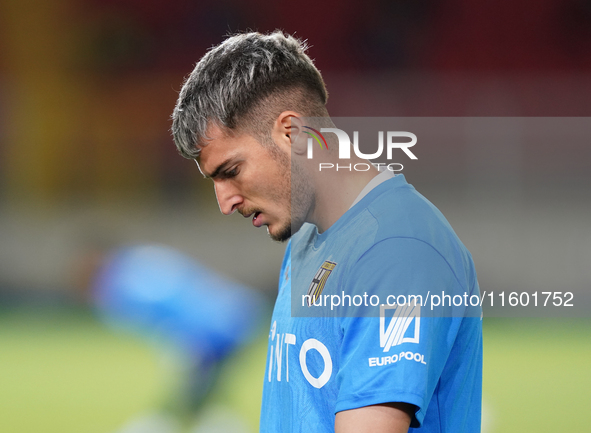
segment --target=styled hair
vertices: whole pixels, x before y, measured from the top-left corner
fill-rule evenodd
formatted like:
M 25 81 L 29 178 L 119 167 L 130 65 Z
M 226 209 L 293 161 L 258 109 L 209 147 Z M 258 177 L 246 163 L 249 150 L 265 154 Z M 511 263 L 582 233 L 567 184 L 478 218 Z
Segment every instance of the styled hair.
M 262 145 L 268 145 L 273 122 L 282 111 L 296 110 L 305 116 L 314 117 L 328 116 L 325 107 L 328 96 L 322 76 L 306 53 L 307 47 L 306 43 L 280 31 L 276 31 L 266 35 L 255 32 L 233 35 L 204 55 L 184 83 L 172 115 L 172 132 L 176 146 L 182 156 L 191 159 L 198 158 L 201 147 L 207 144 L 207 128 L 213 123 L 229 134 L 239 131 L 248 132 L 261 139 Z

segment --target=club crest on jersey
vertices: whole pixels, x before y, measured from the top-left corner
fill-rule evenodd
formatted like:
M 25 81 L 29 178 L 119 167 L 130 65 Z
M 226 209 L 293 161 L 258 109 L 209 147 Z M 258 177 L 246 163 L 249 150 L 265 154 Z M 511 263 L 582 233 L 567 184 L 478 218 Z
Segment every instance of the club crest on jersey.
M 337 263 L 326 260 L 320 267 L 316 273 L 310 285 L 307 293 L 308 297 L 308 307 L 315 303 L 320 296 L 325 286 L 327 280 L 331 273 L 334 269 L 336 267 Z

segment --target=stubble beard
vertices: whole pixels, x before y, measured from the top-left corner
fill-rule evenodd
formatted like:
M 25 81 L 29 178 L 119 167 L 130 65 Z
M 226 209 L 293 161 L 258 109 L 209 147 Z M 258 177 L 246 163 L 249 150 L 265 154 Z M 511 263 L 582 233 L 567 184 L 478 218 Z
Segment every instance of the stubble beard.
M 285 202 L 287 206 L 287 220 L 283 223 L 278 232 L 272 233 L 268 230 L 270 237 L 275 241 L 284 242 L 290 239 L 302 226 L 305 222 L 310 205 L 313 201 L 313 190 L 302 167 L 294 161 L 290 161 L 284 154 L 279 155 L 274 155 L 280 164 L 285 175 L 281 183 L 280 188 L 281 193 L 278 202 Z

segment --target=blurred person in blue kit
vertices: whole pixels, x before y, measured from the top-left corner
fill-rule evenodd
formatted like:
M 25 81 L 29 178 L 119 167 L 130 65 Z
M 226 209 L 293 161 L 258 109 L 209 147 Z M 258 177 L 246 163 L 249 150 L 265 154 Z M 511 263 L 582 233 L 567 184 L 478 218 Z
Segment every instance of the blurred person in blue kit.
M 203 404 L 217 377 L 223 360 L 252 339 L 260 330 L 261 318 L 266 317 L 266 304 L 262 296 L 250 288 L 228 280 L 202 265 L 192 258 L 168 246 L 147 244 L 123 247 L 112 250 L 109 254 L 91 258 L 96 269 L 92 283 L 91 301 L 103 321 L 116 330 L 135 334 L 155 344 L 162 353 L 176 358 L 182 372 L 180 389 L 164 410 L 174 417 L 184 418 L 191 417 Z M 165 421 L 152 420 L 143 422 L 151 425 L 145 431 L 153 431 L 157 423 Z M 138 426 L 137 431 L 144 431 Z
M 350 297 L 372 294 L 384 300 L 386 295 L 407 296 L 437 291 L 475 296 L 480 294 L 472 259 L 441 213 L 409 184 L 402 174 L 379 170 L 367 160 L 347 152 L 347 165 L 367 165 L 367 171 L 321 170 L 311 154 L 310 134 L 315 134 L 322 149 L 314 151 L 328 166 L 340 163 L 340 145 L 350 149 L 350 142 L 342 143 L 326 109 L 327 93 L 321 74 L 306 53 L 306 44 L 280 31 L 265 35 L 253 32 L 231 36 L 203 56 L 185 82 L 174 110 L 172 132 L 180 154 L 196 161 L 203 175 L 212 180 L 221 212 L 228 215 L 236 211 L 251 219 L 255 227 L 266 226 L 271 239 L 288 241 L 271 326 L 260 424 L 262 432 L 404 432 L 471 433 L 480 431 L 482 379 L 482 328 L 480 307 L 446 310 L 429 317 L 419 303 L 376 305 L 372 314 L 353 309 L 353 314 L 338 314 L 322 306 L 322 298 L 343 295 Z

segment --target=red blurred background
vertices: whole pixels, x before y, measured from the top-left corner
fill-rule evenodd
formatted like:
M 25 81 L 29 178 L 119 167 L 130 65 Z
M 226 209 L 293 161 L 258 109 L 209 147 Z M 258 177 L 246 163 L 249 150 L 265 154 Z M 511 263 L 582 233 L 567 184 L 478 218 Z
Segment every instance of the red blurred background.
M 466 0 L 383 0 L 327 2 L 303 1 L 292 3 L 263 1 L 171 2 L 148 0 L 53 0 L 5 0 L 0 9 L 0 99 L 2 119 L 0 126 L 2 196 L 6 199 L 58 200 L 75 196 L 91 200 L 114 196 L 166 197 L 189 194 L 195 189 L 193 165 L 176 157 L 168 131 L 169 116 L 183 79 L 207 48 L 220 42 L 228 32 L 251 29 L 264 32 L 279 28 L 310 41 L 310 54 L 325 77 L 330 93 L 329 112 L 337 116 L 587 116 L 591 114 L 591 1 L 579 0 L 473 2 Z

